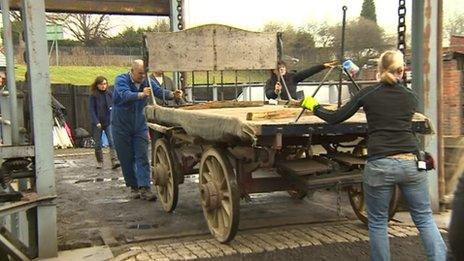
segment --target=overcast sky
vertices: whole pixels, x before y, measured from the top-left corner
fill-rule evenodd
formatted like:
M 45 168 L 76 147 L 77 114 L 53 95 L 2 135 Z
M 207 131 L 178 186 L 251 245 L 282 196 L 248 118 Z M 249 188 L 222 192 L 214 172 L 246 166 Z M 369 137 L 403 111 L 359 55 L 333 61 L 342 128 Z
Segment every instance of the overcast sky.
M 185 16 L 187 28 L 203 24 L 212 23 L 216 23 L 225 24 L 249 30 L 261 30 L 265 24 L 271 22 L 290 24 L 296 27 L 310 23 L 317 23 L 325 21 L 331 24 L 341 22 L 342 12 L 342 5 L 348 6 L 347 15 L 348 19 L 354 19 L 360 15 L 363 0 L 249 0 L 184 0 Z M 395 33 L 398 20 L 397 14 L 398 10 L 398 0 L 375 0 L 378 24 L 390 33 Z M 443 0 L 444 4 L 444 19 L 460 13 L 464 13 L 464 0 Z M 149 17 L 126 17 L 117 19 L 121 26 L 129 24 L 144 27 L 154 23 L 157 18 Z M 410 21 L 412 0 L 406 0 L 407 6 L 407 17 Z

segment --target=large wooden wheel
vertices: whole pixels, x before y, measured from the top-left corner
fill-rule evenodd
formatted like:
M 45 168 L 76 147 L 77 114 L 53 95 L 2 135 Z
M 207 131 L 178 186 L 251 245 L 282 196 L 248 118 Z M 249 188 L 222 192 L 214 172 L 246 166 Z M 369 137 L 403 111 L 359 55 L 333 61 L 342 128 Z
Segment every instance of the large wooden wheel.
M 355 213 L 359 220 L 366 224 L 368 223 L 367 211 L 366 208 L 362 184 L 356 184 L 358 185 L 353 185 L 348 188 L 348 192 L 350 203 Z M 391 220 L 394 216 L 397 210 L 400 194 L 399 190 L 397 186 L 395 186 L 392 197 L 390 201 L 389 206 L 388 220 Z
M 178 200 L 178 190 L 179 178 L 175 170 L 174 161 L 169 148 L 167 139 L 162 138 L 158 138 L 152 147 L 152 176 L 155 186 L 157 190 L 159 201 L 161 202 L 163 209 L 167 212 L 172 212 L 176 207 Z
M 237 182 L 231 165 L 223 150 L 215 148 L 210 148 L 204 152 L 200 163 L 199 184 L 201 197 L 201 201 L 204 215 L 211 233 L 219 242 L 224 243 L 233 239 L 237 232 L 239 221 L 239 194 Z
M 366 224 L 368 223 L 367 211 L 366 208 L 363 189 L 362 184 L 358 184 L 348 187 L 348 194 L 350 202 L 352 208 L 359 220 Z M 398 206 L 400 195 L 399 187 L 395 186 L 392 197 L 389 204 L 389 210 L 388 217 L 390 221 L 395 214 Z M 353 155 L 360 157 L 367 157 L 367 146 L 365 140 L 362 140 L 353 150 Z

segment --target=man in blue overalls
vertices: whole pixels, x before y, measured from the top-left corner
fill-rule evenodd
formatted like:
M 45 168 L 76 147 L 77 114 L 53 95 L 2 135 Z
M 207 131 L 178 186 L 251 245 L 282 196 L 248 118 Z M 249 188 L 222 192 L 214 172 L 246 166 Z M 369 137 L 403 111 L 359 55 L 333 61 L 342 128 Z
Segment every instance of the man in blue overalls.
M 112 129 L 115 148 L 119 158 L 123 175 L 127 186 L 131 188 L 131 193 L 133 198 L 140 198 L 146 200 L 156 200 L 156 195 L 150 190 L 150 166 L 148 156 L 148 143 L 149 145 L 148 130 L 144 112 L 144 108 L 147 103 L 147 98 L 151 96 L 151 90 L 148 86 L 143 61 L 141 60 L 135 60 L 129 73 L 122 74 L 116 77 L 114 86 L 113 101 L 114 103 L 111 118 Z M 182 93 L 180 90 L 176 91 L 163 90 L 155 81 L 151 80 L 154 95 L 159 98 L 171 99 L 181 97 Z

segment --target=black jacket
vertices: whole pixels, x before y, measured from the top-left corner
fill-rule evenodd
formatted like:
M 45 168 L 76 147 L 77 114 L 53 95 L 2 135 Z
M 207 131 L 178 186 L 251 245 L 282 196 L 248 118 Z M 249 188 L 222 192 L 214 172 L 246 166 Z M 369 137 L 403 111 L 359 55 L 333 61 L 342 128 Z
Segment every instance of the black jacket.
M 325 69 L 325 65 L 317 65 L 307 69 L 293 73 L 288 72 L 284 75 L 284 79 L 290 94 L 293 99 L 297 99 L 296 94 L 296 88 L 298 83 L 311 76 Z M 275 99 L 279 96 L 275 92 L 275 85 L 278 81 L 277 77 L 274 73 L 269 80 L 267 80 L 265 88 L 266 97 L 269 99 Z M 281 94 L 281 99 L 288 100 L 288 96 L 283 83 L 281 83 L 282 87 Z
M 92 125 L 95 126 L 99 123 L 104 127 L 109 126 L 110 124 L 110 117 L 111 111 L 113 104 L 112 97 L 112 93 L 109 89 L 104 92 L 98 91 L 97 90 L 96 95 L 91 95 L 89 99 L 89 110 L 91 115 Z
M 330 111 L 325 109 L 320 105 L 315 108 L 315 115 L 332 124 L 338 123 L 346 120 L 356 113 L 361 106 L 366 114 L 368 129 L 368 155 L 369 159 L 374 159 L 407 152 L 416 152 L 418 149 L 418 141 L 412 130 L 412 119 L 419 101 L 413 91 L 398 83 L 394 85 L 379 83 L 379 84 L 362 89 L 347 103 L 336 111 Z

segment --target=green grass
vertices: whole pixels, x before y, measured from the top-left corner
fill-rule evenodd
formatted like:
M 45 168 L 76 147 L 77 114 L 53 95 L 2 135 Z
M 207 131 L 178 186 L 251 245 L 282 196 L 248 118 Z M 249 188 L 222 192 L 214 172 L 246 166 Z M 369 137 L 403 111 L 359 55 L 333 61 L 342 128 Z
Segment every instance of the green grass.
M 119 74 L 127 72 L 129 70 L 127 67 L 109 66 L 100 67 L 92 66 L 50 66 L 50 75 L 51 83 L 56 83 L 89 86 L 97 76 L 101 75 L 106 77 L 108 80 L 110 85 L 113 85 L 115 77 Z M 237 71 L 237 83 L 259 82 L 263 82 L 269 77 L 269 73 L 264 71 Z M 207 84 L 207 72 L 195 72 L 194 76 L 195 84 Z M 221 76 L 220 72 L 210 72 L 209 77 L 209 81 L 211 85 L 215 84 L 220 86 L 221 82 Z M 15 71 L 16 79 L 23 82 L 26 69 L 26 65 L 17 65 Z M 235 83 L 235 73 L 231 71 L 223 72 L 223 83 Z M 192 79 L 191 73 L 187 73 L 187 81 L 189 85 L 191 85 Z M 172 74 L 168 73 L 168 77 Z
M 97 76 L 101 75 L 105 76 L 108 80 L 110 85 L 114 84 L 114 80 L 117 75 L 128 71 L 128 67 L 108 66 L 103 67 L 83 66 L 50 66 L 50 77 L 51 83 L 58 83 L 80 85 L 89 86 Z M 15 70 L 16 80 L 23 81 L 25 76 L 26 66 L 24 65 L 18 65 Z

